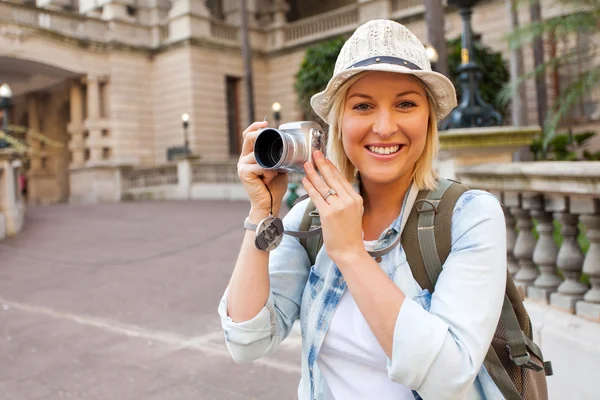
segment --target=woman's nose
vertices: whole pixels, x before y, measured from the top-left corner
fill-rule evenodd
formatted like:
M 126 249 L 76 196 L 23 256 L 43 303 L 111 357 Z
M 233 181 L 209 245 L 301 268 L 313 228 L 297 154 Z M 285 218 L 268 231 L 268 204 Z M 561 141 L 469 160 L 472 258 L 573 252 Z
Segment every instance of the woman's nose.
M 392 114 L 386 111 L 380 111 L 377 115 L 373 125 L 373 131 L 378 135 L 383 138 L 387 138 L 396 132 L 397 126 Z

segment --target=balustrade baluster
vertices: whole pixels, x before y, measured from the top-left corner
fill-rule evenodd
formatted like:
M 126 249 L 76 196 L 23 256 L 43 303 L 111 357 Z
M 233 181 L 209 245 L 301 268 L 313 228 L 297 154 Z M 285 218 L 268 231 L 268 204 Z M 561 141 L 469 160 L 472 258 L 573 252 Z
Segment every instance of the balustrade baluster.
M 580 216 L 581 222 L 587 227 L 587 236 L 590 242 L 590 246 L 585 256 L 583 267 L 583 272 L 589 276 L 591 284 L 591 288 L 584 296 L 583 301 L 576 302 L 576 311 L 579 316 L 600 322 L 600 214 L 584 215 Z
M 517 236 L 516 229 L 516 220 L 511 212 L 509 207 L 503 207 L 504 211 L 506 224 L 507 242 L 506 241 L 507 249 L 507 267 L 510 274 L 514 277 L 518 271 L 519 267 L 516 259 L 514 256 L 514 249 L 516 241 Z
M 557 259 L 557 265 L 564 275 L 565 279 L 559 286 L 556 293 L 551 294 L 551 304 L 555 307 L 567 312 L 574 313 L 576 302 L 582 299 L 587 290 L 587 286 L 580 281 L 582 265 L 584 257 L 577 241 L 577 237 L 579 233 L 578 225 L 579 217 L 577 214 L 566 212 L 556 213 L 556 215 L 563 225 L 561 231 L 564 239 L 559 251 Z M 567 210 L 571 209 L 568 206 Z
M 511 212 L 517 218 L 517 227 L 519 230 L 513 252 L 514 256 L 517 260 L 520 267 L 514 278 L 517 285 L 521 285 L 526 290 L 534 282 L 539 274 L 533 261 L 533 255 L 536 244 L 536 239 L 532 232 L 533 226 L 533 222 L 531 216 L 531 210 L 536 209 L 540 207 L 541 200 L 539 196 L 522 196 L 521 207 L 517 207 L 511 208 Z
M 539 236 L 533 255 L 533 261 L 539 268 L 540 274 L 534 282 L 533 286 L 529 287 L 527 293 L 530 299 L 542 302 L 548 303 L 550 299 L 550 294 L 556 291 L 562 280 L 557 274 L 556 262 L 559 249 L 553 237 L 554 230 L 553 217 L 553 213 L 542 209 L 532 210 L 532 215 L 537 221 L 537 229 Z

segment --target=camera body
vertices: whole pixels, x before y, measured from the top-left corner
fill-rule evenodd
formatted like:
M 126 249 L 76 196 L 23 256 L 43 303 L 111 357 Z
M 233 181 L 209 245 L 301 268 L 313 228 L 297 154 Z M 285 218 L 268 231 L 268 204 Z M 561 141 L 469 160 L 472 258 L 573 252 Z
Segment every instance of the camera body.
M 304 163 L 309 162 L 313 163 L 312 154 L 315 150 L 320 150 L 324 155 L 326 148 L 326 135 L 322 127 L 317 122 L 309 121 L 298 121 L 280 125 L 279 129 L 271 128 L 264 129 L 258 134 L 254 146 L 254 154 L 257 162 L 262 168 L 278 170 L 284 172 L 302 172 Z

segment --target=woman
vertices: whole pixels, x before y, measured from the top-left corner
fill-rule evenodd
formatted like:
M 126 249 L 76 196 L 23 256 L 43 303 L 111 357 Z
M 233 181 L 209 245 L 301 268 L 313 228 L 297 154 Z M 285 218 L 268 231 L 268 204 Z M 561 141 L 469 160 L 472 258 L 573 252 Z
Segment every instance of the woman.
M 298 239 L 286 235 L 278 248 L 269 254 L 254 247 L 254 232 L 247 230 L 233 275 L 219 308 L 229 350 L 236 362 L 250 361 L 272 353 L 289 333 L 295 320 L 300 317 L 303 345 L 299 399 L 415 399 L 502 398 L 482 366 L 501 312 L 506 278 L 505 224 L 501 206 L 494 197 L 482 191 L 466 191 L 457 201 L 452 217 L 452 248 L 432 296 L 413 277 L 401 244 L 377 262 L 367 252 L 402 232 L 404 217 L 411 211 L 415 191 L 435 188 L 437 177 L 432 165 L 437 147 L 437 121 L 446 116 L 456 104 L 456 96 L 450 80 L 432 71 L 423 46 L 409 30 L 394 21 L 380 20 L 364 23 L 343 46 L 327 89 L 311 98 L 314 110 L 329 124 L 328 158 L 316 151 L 314 157 L 320 176 L 308 162 L 303 185 L 320 213 L 324 244 L 313 266 Z M 259 168 L 251 150 L 258 131 L 267 123 L 253 123 L 245 132 L 238 172 L 252 204 L 247 222 L 255 224 L 269 215 L 271 203 L 267 184 L 273 196 L 273 215 L 278 213 L 287 182 L 286 175 Z M 286 230 L 297 230 L 308 201 L 297 204 L 283 220 Z

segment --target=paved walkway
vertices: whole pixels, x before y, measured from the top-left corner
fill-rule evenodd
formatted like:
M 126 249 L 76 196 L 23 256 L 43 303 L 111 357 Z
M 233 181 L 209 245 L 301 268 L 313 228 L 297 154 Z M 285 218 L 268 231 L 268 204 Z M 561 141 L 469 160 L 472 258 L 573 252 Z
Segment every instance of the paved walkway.
M 231 360 L 226 350 L 216 308 L 231 273 L 243 233 L 241 225 L 249 207 L 247 202 L 166 202 L 89 205 L 63 205 L 30 207 L 27 212 L 25 229 L 20 235 L 0 242 L 0 396 L 2 400 L 64 399 L 134 400 L 193 399 L 295 399 L 299 375 L 300 339 L 295 331 L 276 355 L 251 364 L 238 365 Z

